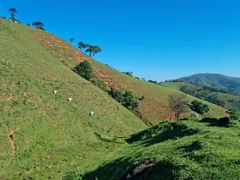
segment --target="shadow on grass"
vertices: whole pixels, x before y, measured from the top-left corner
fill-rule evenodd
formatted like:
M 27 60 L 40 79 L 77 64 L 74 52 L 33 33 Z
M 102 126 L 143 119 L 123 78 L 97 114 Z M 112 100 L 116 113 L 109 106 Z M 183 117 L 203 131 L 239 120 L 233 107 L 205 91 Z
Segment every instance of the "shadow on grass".
M 175 165 L 170 162 L 166 160 L 162 161 L 156 163 L 149 160 L 145 160 L 141 162 L 136 165 L 133 165 L 129 160 L 123 159 L 118 159 L 97 169 L 94 171 L 88 173 L 83 176 L 83 180 L 96 180 L 94 179 L 103 180 L 107 180 L 105 179 L 112 180 L 110 179 L 119 180 L 150 180 L 148 179 L 155 180 L 177 179 L 176 175 L 177 173 L 176 172 L 180 170 L 179 166 Z
M 159 143 L 172 139 L 176 139 L 181 138 L 185 136 L 190 136 L 199 133 L 199 130 L 195 129 L 188 128 L 185 124 L 179 123 L 173 123 L 169 124 L 166 123 L 165 125 L 160 127 L 160 130 L 158 126 L 152 127 L 155 129 L 151 129 L 144 131 L 143 131 L 130 137 L 130 138 L 126 140 L 129 143 L 133 143 L 141 140 L 142 142 L 145 146 L 149 146 L 154 144 Z
M 207 123 L 210 125 L 208 126 L 217 126 L 218 122 L 218 119 L 216 118 L 211 118 L 205 117 L 207 118 L 204 118 L 200 121 L 198 122 Z
M 183 149 L 184 149 L 185 152 L 192 152 L 193 151 L 202 149 L 203 146 L 201 142 L 197 141 L 194 141 L 192 144 L 184 146 L 177 148 L 178 150 Z
M 114 143 L 122 144 L 125 142 L 120 142 L 116 140 L 118 139 L 123 139 L 121 137 L 119 138 L 115 137 L 112 139 L 105 138 L 100 135 L 101 134 L 95 133 L 94 134 L 98 140 L 103 141 L 101 142 Z

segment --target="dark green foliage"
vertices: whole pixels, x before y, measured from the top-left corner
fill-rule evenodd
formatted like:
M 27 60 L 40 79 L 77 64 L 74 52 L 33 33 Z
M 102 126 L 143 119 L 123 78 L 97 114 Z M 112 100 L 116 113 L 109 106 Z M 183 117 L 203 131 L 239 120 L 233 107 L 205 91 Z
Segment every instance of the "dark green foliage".
M 138 98 L 130 91 L 119 91 L 115 89 L 112 87 L 109 92 L 109 95 L 113 98 L 120 103 L 129 110 L 132 111 L 134 111 L 139 105 Z
M 100 80 L 91 80 L 91 82 L 92 84 L 106 92 L 108 91 L 107 85 L 106 85 L 104 81 Z
M 6 17 L 5 16 L 1 16 L 0 19 L 2 19 L 6 20 Z
M 78 173 L 74 172 L 69 172 L 61 179 L 64 180 L 82 180 L 82 175 Z
M 85 52 L 89 53 L 90 58 L 91 57 L 95 55 L 97 53 L 101 52 L 102 50 L 99 46 L 95 46 L 94 44 L 94 46 L 90 45 L 90 47 L 89 45 Z
M 78 44 L 78 48 L 81 49 L 88 47 L 90 45 L 85 44 L 85 43 L 80 41 Z
M 239 114 L 235 111 L 236 110 L 230 109 L 226 112 L 231 116 L 229 117 L 233 120 L 238 120 L 239 116 L 238 118 Z
M 207 104 L 203 104 L 203 103 L 196 100 L 192 101 L 190 106 L 191 110 L 192 110 L 198 113 L 198 114 L 202 114 L 201 115 L 208 112 L 209 110 L 209 108 Z
M 91 64 L 87 61 L 86 60 L 82 62 L 77 66 L 75 68 L 76 73 L 85 79 L 89 81 L 90 80 L 94 77 L 94 74 Z
M 152 83 L 157 84 L 157 81 L 152 80 L 148 80 L 148 82 Z
M 85 52 L 90 54 L 88 55 L 91 57 L 98 53 L 102 51 L 102 49 L 98 46 L 94 45 L 86 44 L 85 43 L 80 41 L 78 44 L 78 48 L 80 49 L 84 49 L 87 48 Z
M 31 26 L 30 22 L 29 24 L 28 22 L 27 26 Z
M 123 72 L 123 73 L 132 77 L 133 77 L 133 72 Z
M 239 94 L 240 96 L 240 78 L 232 77 L 227 76 L 219 74 L 211 74 L 205 73 L 207 74 L 196 74 L 191 76 L 178 79 L 178 80 L 191 83 L 193 84 L 197 84 L 203 86 L 207 86 L 222 90 L 236 94 Z
M 238 120 L 238 116 L 234 114 L 231 114 L 230 117 L 232 120 Z
M 45 30 L 44 28 L 44 24 L 42 22 L 38 21 L 35 22 L 34 23 L 33 21 L 32 26 L 34 26 L 38 29 Z
M 176 87 L 181 91 L 185 93 L 204 100 L 215 104 L 222 107 L 227 108 L 235 109 L 236 110 L 240 110 L 240 96 L 229 93 L 223 90 L 218 90 L 218 89 L 206 86 L 203 86 L 195 85 L 183 82 L 170 82 L 168 83 L 164 83 L 168 86 L 173 87 L 171 86 Z

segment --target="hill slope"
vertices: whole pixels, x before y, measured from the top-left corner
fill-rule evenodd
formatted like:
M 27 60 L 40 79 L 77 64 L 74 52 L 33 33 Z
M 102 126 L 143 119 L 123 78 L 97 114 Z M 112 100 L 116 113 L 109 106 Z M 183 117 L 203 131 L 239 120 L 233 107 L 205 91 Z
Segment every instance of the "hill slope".
M 228 109 L 233 109 L 239 111 L 240 111 L 240 96 L 232 94 L 225 92 L 220 91 L 216 89 L 214 89 L 208 86 L 201 86 L 188 83 L 184 82 L 166 82 L 161 84 L 164 85 L 164 86 L 174 88 L 183 92 L 199 98 L 213 103 Z
M 155 124 L 161 121 L 171 119 L 174 117 L 174 113 L 169 109 L 168 104 L 168 95 L 173 93 L 180 92 L 173 89 L 167 87 L 161 86 L 155 84 L 142 81 L 119 72 L 90 58 L 68 43 L 61 39 L 53 35 L 46 33 L 42 31 L 35 31 L 34 34 L 35 39 L 49 52 L 58 60 L 70 68 L 74 67 L 84 60 L 88 60 L 92 65 L 97 75 L 109 85 L 109 86 L 113 86 L 117 89 L 127 89 L 132 91 L 139 97 L 143 96 L 146 98 L 142 101 L 140 101 L 139 114 L 143 120 L 152 123 L 150 124 Z M 209 103 L 210 108 L 210 112 L 207 114 L 210 116 L 218 116 L 224 114 L 225 110 Z M 193 100 L 193 97 L 189 96 L 189 100 Z
M 0 20 L 0 89 L 0 179 L 4 178 L 19 179 L 33 175 L 40 179 L 46 179 L 52 173 L 57 180 L 66 172 L 74 168 L 79 167 L 79 169 L 90 169 L 96 167 L 98 163 L 104 161 L 98 157 L 114 149 L 117 144 L 112 147 L 104 142 L 100 141 L 98 137 L 104 137 L 110 139 L 127 136 L 146 128 L 145 124 L 133 114 L 124 108 L 105 93 L 80 77 L 60 62 L 35 40 L 33 34 L 39 31 L 20 24 Z M 71 103 L 66 100 L 71 97 L 74 99 Z M 90 111 L 94 111 L 94 116 L 89 115 Z M 57 90 L 57 95 L 53 94 L 53 90 Z
M 187 179 L 216 179 L 220 180 L 231 179 L 240 179 L 240 149 L 239 136 L 240 124 L 236 121 L 237 125 L 234 127 L 226 128 L 215 126 L 215 122 L 213 118 L 208 121 L 197 122 L 192 120 L 184 121 L 180 123 L 172 122 L 164 122 L 149 129 L 133 135 L 127 140 L 128 144 L 123 145 L 122 149 L 109 155 L 109 161 L 98 168 L 94 171 L 89 172 L 83 176 L 83 179 L 95 179 L 97 176 L 99 180 L 113 180 L 118 179 L 125 180 L 129 179 L 134 180 L 159 180 L 174 179 L 178 180 Z
M 0 67 L 0 76 L 1 80 L 0 91 L 0 178 L 17 179 L 23 179 L 29 177 L 33 177 L 37 179 L 45 179 L 50 178 L 59 179 L 68 171 L 77 169 L 81 172 L 87 172 L 95 169 L 101 164 L 105 163 L 111 157 L 105 156 L 114 152 L 122 151 L 123 138 L 147 128 L 145 124 L 133 114 L 128 111 L 102 91 L 80 77 L 70 69 L 84 59 L 88 59 L 93 65 L 95 70 L 102 79 L 118 88 L 128 88 L 139 96 L 145 95 L 146 99 L 141 102 L 140 109 L 144 118 L 154 123 L 169 118 L 172 113 L 167 106 L 167 99 L 168 95 L 179 91 L 162 86 L 148 83 L 132 78 L 89 58 L 64 41 L 54 36 L 40 30 L 7 21 L 0 20 L 0 52 L 1 56 Z M 208 116 L 220 116 L 226 110 L 209 103 L 211 110 Z M 72 102 L 66 101 L 70 97 L 74 98 Z M 88 114 L 94 110 L 94 117 Z M 53 90 L 57 90 L 57 95 L 53 94 Z M 189 100 L 194 98 L 189 96 Z
M 204 86 L 209 86 L 214 88 L 221 89 L 240 95 L 240 78 L 235 77 L 231 77 L 219 74 L 213 74 L 207 73 L 205 74 L 196 74 L 191 76 L 185 77 L 178 79 L 178 80 L 187 82 Z

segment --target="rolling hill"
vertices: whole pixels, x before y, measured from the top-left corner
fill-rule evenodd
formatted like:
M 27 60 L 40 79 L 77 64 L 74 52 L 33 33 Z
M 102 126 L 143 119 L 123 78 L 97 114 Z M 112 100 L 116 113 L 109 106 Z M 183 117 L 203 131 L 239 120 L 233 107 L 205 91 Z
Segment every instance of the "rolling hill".
M 53 56 L 68 67 L 72 69 L 82 61 L 87 60 L 91 63 L 98 77 L 104 81 L 109 87 L 112 86 L 118 89 L 127 89 L 131 91 L 136 95 L 140 97 L 144 96 L 146 98 L 142 101 L 140 101 L 139 116 L 147 123 L 155 124 L 161 121 L 171 119 L 173 118 L 174 114 L 168 107 L 168 95 L 180 92 L 172 89 L 143 81 L 129 76 L 116 70 L 93 59 L 89 57 L 65 41 L 51 34 L 41 31 L 36 31 L 32 34 L 38 42 Z M 225 110 L 209 103 L 208 103 L 211 108 L 207 116 L 216 116 L 225 114 Z M 189 101 L 195 98 L 190 96 L 189 96 Z
M 211 102 L 215 104 L 223 107 L 227 109 L 233 109 L 239 111 L 240 111 L 240 96 L 232 94 L 212 88 L 208 86 L 204 86 L 196 85 L 184 82 L 166 82 L 161 84 L 167 87 L 174 88 L 183 92 L 204 100 Z
M 46 32 L 20 24 L 16 24 L 9 21 L 0 20 L 0 76 L 1 80 L 0 89 L 0 179 L 7 179 L 48 179 L 59 179 L 72 170 L 86 174 L 98 169 L 100 165 L 116 160 L 122 155 L 134 158 L 136 148 L 124 141 L 130 136 L 148 128 L 141 120 L 114 100 L 106 93 L 80 77 L 71 70 L 83 60 L 88 60 L 92 65 L 95 71 L 108 85 L 112 85 L 116 88 L 129 89 L 140 97 L 144 95 L 145 99 L 140 102 L 140 112 L 144 120 L 153 124 L 169 119 L 173 114 L 168 107 L 168 95 L 174 93 L 181 93 L 180 91 L 159 85 L 145 82 L 126 75 L 117 71 L 90 58 L 63 40 Z M 225 114 L 225 109 L 208 102 L 211 110 L 207 116 L 217 117 Z M 157 153 L 157 149 L 146 151 L 146 156 L 151 152 Z M 188 95 L 189 101 L 197 98 Z M 73 102 L 67 102 L 68 98 L 73 98 Z M 91 111 L 95 112 L 93 116 L 88 115 Z M 160 151 L 166 152 L 167 146 Z M 57 94 L 52 93 L 57 89 Z M 111 177 L 117 177 L 113 173 Z M 145 153 L 143 148 L 141 154 Z M 234 168 L 231 172 L 235 172 Z
M 240 95 L 240 78 L 236 77 L 231 77 L 219 74 L 201 73 L 203 74 L 197 74 L 190 76 L 177 79 L 177 80 L 200 85 L 204 86 L 208 86 L 219 89 L 222 89 L 229 92 Z

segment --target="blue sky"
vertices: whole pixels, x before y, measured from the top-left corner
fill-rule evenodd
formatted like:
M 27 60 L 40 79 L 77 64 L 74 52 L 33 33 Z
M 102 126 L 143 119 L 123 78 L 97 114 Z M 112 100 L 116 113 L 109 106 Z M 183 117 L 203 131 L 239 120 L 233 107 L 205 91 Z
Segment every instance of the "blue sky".
M 108 64 L 121 71 L 131 71 L 137 76 L 160 81 L 168 79 L 172 79 L 197 73 L 205 72 L 220 73 L 232 76 L 240 76 L 240 10 L 239 12 L 240 2 L 237 0 L 150 0 L 145 1 L 141 0 L 93 0 L 89 1 L 73 0 L 43 0 L 39 1 L 23 0 L 19 1 L 13 0 L 0 1 L 1 15 L 9 16 L 7 8 L 14 7 L 18 10 L 16 17 L 26 24 L 35 21 L 42 21 L 45 25 L 46 30 L 61 37 L 68 41 L 72 37 L 76 38 L 75 45 L 80 41 L 98 45 L 103 49 L 102 53 L 96 55 L 96 59 L 103 63 Z

